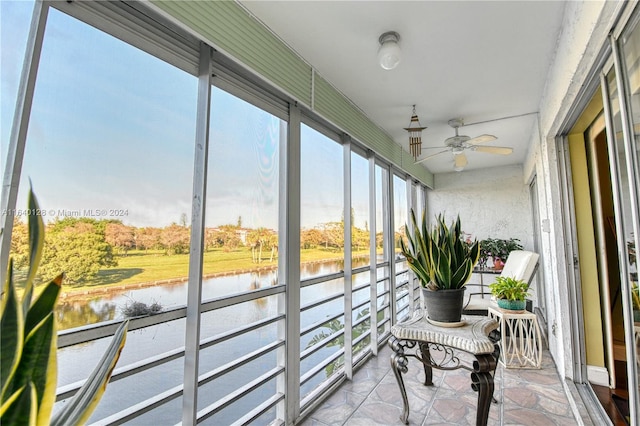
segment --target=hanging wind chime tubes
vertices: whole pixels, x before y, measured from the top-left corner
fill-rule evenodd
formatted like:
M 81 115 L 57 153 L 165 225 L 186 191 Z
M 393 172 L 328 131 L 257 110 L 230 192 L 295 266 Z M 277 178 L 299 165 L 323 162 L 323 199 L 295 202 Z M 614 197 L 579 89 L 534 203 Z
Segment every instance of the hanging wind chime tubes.
M 422 127 L 417 116 L 414 104 L 413 111 L 409 127 L 404 129 L 409 132 L 409 136 L 410 152 L 415 161 L 420 156 L 421 152 L 421 132 L 428 127 Z

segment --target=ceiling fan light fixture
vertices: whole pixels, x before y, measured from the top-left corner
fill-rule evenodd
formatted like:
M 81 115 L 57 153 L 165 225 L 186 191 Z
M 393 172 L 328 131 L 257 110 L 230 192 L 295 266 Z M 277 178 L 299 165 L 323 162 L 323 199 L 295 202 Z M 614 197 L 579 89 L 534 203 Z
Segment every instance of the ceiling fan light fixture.
M 463 171 L 464 169 L 468 163 L 468 161 L 466 157 L 463 153 L 459 153 L 454 155 L 454 171 L 459 172 Z
M 420 123 L 416 112 L 415 105 L 413 105 L 413 110 L 411 118 L 409 127 L 404 128 L 409 134 L 409 141 L 410 152 L 413 157 L 415 162 L 422 152 L 421 144 L 421 132 L 428 127 L 420 125 Z
M 381 67 L 386 70 L 391 70 L 397 67 L 401 60 L 401 50 L 399 44 L 400 37 L 398 33 L 394 31 L 390 31 L 382 34 L 379 38 L 380 46 L 378 52 L 378 60 Z

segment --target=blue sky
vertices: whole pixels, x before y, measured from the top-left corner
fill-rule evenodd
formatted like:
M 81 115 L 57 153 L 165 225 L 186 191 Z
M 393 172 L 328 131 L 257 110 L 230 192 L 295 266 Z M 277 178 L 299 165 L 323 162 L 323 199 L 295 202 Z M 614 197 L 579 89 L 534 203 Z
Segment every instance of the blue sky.
M 179 221 L 183 214 L 191 215 L 191 203 L 197 88 L 196 78 L 139 50 L 51 8 L 49 15 L 36 87 L 17 207 L 26 206 L 26 188 L 30 177 L 43 209 L 51 213 L 49 219 L 61 212 L 127 212 L 120 218 L 125 223 L 137 226 L 163 226 Z M 214 87 L 212 99 L 206 226 L 236 223 L 241 215 L 243 226 L 277 228 L 278 152 L 281 124 L 279 119 Z M 337 221 L 342 218 L 342 147 L 303 125 L 303 169 L 302 227 L 310 227 L 320 222 Z M 2 162 L 5 158 L 32 7 L 32 3 L 1 0 L 2 118 Z M 357 226 L 363 227 L 367 217 L 367 179 L 354 179 L 354 206 Z M 366 160 L 354 162 L 356 175 L 366 177 Z

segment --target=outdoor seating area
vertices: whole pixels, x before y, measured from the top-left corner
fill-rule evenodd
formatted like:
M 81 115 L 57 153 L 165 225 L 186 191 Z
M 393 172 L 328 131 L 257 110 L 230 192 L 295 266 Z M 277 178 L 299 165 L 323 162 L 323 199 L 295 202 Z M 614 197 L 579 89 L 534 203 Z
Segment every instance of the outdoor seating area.
M 538 268 L 539 254 L 530 251 L 520 250 L 514 250 L 509 255 L 500 274 L 501 277 L 511 277 L 525 282 L 530 284 Z M 483 282 L 480 292 L 469 291 L 467 302 L 464 308 L 465 313 L 475 315 L 487 315 L 488 308 L 496 305 L 492 302 L 490 292 L 486 290 Z M 483 273 L 479 272 L 480 279 L 482 280 Z
M 354 373 L 353 381 L 347 381 L 303 421 L 302 426 L 349 425 L 403 425 L 400 419 L 403 405 L 402 398 L 390 364 L 391 350 L 386 344 L 375 357 Z M 531 425 L 577 425 L 554 363 L 548 351 L 544 350 L 542 356 L 542 368 L 538 370 L 507 369 L 500 363 L 496 370 L 494 396 L 498 402 L 491 403 L 488 425 L 526 424 Z M 475 424 L 476 414 L 477 394 L 471 389 L 468 370 L 443 371 L 433 369 L 433 387 L 423 386 L 424 376 L 422 367 L 416 360 L 409 360 L 408 371 L 404 376 L 411 412 L 408 420 L 410 425 L 451 424 Z
M 71 1 L 2 1 L 2 192 L 0 199 L 0 280 L 4 286 L 0 311 L 4 358 L 0 424 L 21 424 L 25 418 L 37 418 L 39 424 L 274 426 L 385 425 L 585 425 L 640 426 L 640 288 L 638 284 L 640 223 L 640 2 L 604 1 L 318 1 L 314 2 L 133 0 Z

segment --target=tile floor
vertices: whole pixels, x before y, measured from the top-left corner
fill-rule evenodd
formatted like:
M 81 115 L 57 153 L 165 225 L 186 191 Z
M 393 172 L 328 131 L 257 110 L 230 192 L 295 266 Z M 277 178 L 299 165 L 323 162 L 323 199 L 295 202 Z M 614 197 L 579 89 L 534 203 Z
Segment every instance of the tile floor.
M 355 373 L 353 381 L 347 381 L 332 395 L 303 421 L 302 426 L 347 425 L 361 426 L 384 425 L 403 425 L 399 418 L 402 411 L 402 398 L 394 375 L 390 367 L 391 349 L 386 345 L 379 353 Z M 500 402 L 491 404 L 488 425 L 560 425 L 565 426 L 578 424 L 574 418 L 553 361 L 547 351 L 543 351 L 542 369 L 505 369 L 500 363 L 496 371 L 494 397 Z M 404 376 L 410 406 L 409 425 L 475 425 L 477 394 L 471 389 L 469 372 L 465 370 L 443 371 L 433 369 L 433 387 L 423 387 L 424 375 L 420 364 L 410 357 L 408 371 Z

